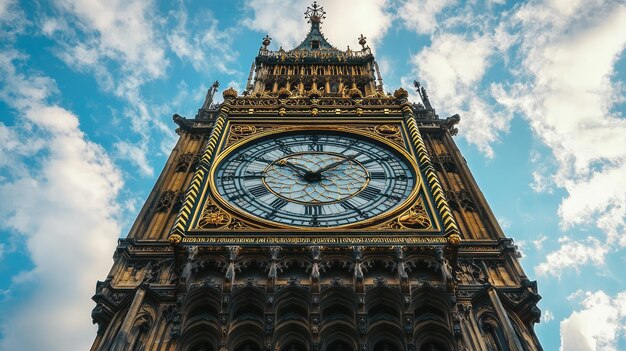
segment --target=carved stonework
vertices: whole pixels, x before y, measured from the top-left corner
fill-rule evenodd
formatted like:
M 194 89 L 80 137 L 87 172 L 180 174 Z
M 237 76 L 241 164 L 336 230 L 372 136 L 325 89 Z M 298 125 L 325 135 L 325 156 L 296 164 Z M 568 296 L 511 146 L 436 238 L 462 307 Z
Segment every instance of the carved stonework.
M 198 229 L 217 229 L 221 228 L 234 229 L 242 229 L 250 227 L 246 223 L 234 217 L 219 207 L 209 198 L 206 203 L 203 211 L 197 226 Z
M 325 13 L 315 2 L 306 14 L 311 23 L 310 34 L 294 50 L 270 50 L 270 37 L 259 38 L 260 50 L 239 93 L 233 87 L 223 91 L 224 103 L 213 104 L 218 86 L 215 82 L 194 119 L 173 115 L 180 138 L 128 237 L 119 240 L 110 275 L 96 286 L 92 316 L 99 334 L 90 349 L 256 351 L 389 350 L 541 350 L 531 325 L 540 319 L 537 289 L 520 268 L 516 246 L 500 230 L 452 137 L 460 117 L 439 118 L 422 85 L 416 84 L 421 103 L 410 101 L 415 93 L 384 86 L 378 65 L 365 39 L 354 32 L 352 47 L 344 51 L 327 42 L 319 28 Z
M 230 146 L 232 144 L 245 139 L 265 129 L 262 127 L 257 127 L 253 125 L 247 124 L 233 124 L 230 128 L 230 132 L 228 138 L 227 146 Z
M 162 193 L 155 207 L 155 212 L 167 212 L 172 206 L 177 199 L 179 192 L 171 190 L 167 190 Z
M 413 206 L 394 219 L 385 223 L 378 228 L 382 229 L 432 229 L 432 222 L 421 197 L 420 197 Z
M 193 153 L 188 152 L 178 156 L 176 163 L 175 170 L 177 172 L 185 172 L 187 171 L 194 160 L 195 156 Z

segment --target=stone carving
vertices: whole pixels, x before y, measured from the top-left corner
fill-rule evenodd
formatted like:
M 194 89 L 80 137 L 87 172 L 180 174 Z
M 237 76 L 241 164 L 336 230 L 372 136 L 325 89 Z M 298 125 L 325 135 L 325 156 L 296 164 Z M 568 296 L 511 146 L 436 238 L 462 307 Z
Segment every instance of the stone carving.
M 383 224 L 378 228 L 382 229 L 432 229 L 432 223 L 429 215 L 425 208 L 423 201 L 420 197 L 413 206 L 394 219 Z

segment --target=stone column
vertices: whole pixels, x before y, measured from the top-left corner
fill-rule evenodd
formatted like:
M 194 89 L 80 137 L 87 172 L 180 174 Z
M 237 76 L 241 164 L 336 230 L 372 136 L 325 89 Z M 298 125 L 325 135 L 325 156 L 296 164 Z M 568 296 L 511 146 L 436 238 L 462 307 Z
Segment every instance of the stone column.
M 110 351 L 124 351 L 129 349 L 131 340 L 129 340 L 133 325 L 144 300 L 145 292 L 144 288 L 141 285 L 137 290 L 128 311 L 122 324 L 120 329 L 115 337 L 113 344 Z

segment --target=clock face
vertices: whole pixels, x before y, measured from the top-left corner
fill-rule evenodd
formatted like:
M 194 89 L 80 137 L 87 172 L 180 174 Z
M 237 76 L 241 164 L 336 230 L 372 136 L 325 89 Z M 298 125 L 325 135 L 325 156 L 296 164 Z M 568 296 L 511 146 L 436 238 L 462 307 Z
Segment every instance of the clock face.
M 213 171 L 215 189 L 221 198 L 237 210 L 245 212 L 260 219 L 290 226 L 307 227 L 331 227 L 348 225 L 376 217 L 401 205 L 412 193 L 416 184 L 415 169 L 407 159 L 384 143 L 355 134 L 324 131 L 299 132 L 275 134 L 249 142 L 227 154 Z

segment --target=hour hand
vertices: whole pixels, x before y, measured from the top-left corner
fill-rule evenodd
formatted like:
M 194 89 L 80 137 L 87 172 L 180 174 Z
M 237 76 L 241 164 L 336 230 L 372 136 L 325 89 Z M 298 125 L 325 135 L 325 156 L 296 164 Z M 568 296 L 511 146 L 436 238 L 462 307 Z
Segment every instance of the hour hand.
M 308 173 L 310 173 L 310 171 L 309 170 L 296 165 L 284 159 L 277 161 L 278 166 L 285 166 L 295 171 L 299 174 L 303 176 Z
M 321 173 L 331 169 L 335 168 L 344 163 L 352 160 L 360 155 L 362 153 L 359 153 L 348 156 L 347 156 L 343 159 L 339 161 L 337 161 L 321 168 L 314 173 L 320 175 Z

